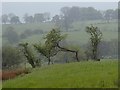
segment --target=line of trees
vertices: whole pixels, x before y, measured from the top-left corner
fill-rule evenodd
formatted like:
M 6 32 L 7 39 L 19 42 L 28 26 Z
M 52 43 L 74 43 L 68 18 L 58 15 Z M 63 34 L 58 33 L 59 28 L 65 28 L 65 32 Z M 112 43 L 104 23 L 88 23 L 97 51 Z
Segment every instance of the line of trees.
M 23 18 L 25 23 L 36 23 L 45 22 L 50 20 L 50 13 L 46 13 L 48 12 L 44 13 L 35 13 L 34 16 L 31 16 L 27 14 L 25 14 Z
M 25 14 L 23 17 L 25 23 L 37 23 L 50 21 L 54 22 L 58 24 L 61 22 L 61 25 L 64 26 L 69 26 L 69 24 L 75 21 L 91 20 L 101 20 L 99 19 L 106 20 L 108 22 L 113 19 L 117 19 L 118 17 L 118 9 L 112 10 L 114 9 L 109 9 L 105 11 L 100 11 L 92 7 L 85 7 L 81 8 L 77 6 L 72 6 L 74 7 L 62 7 L 60 10 L 61 15 L 60 13 L 60 15 L 56 15 L 51 18 L 50 15 L 51 14 L 47 12 L 43 13 L 35 13 L 32 17 L 32 15 Z M 12 13 L 8 14 L 8 15 L 6 14 L 2 15 L 2 23 L 5 24 L 9 23 L 12 24 L 18 24 L 22 22 L 20 21 L 19 17 Z M 67 27 L 65 27 L 66 29 L 67 31 Z
M 74 56 L 74 60 L 78 61 L 78 62 L 84 58 L 81 57 L 86 57 L 84 59 L 84 60 L 91 59 L 95 61 L 99 61 L 102 56 L 108 55 L 118 55 L 117 49 L 118 49 L 117 42 L 119 41 L 115 40 L 106 42 L 105 41 L 101 41 L 102 39 L 102 33 L 100 29 L 99 28 L 92 25 L 86 27 L 86 34 L 87 32 L 90 36 L 88 48 L 87 47 L 85 52 L 84 51 L 85 56 L 84 55 L 82 56 L 83 52 L 80 51 L 79 46 L 78 49 L 73 48 L 69 48 L 68 44 L 67 46 L 66 44 L 66 48 L 64 44 L 66 43 L 61 43 L 65 40 L 66 36 L 67 35 L 62 35 L 59 29 L 53 29 L 44 37 L 45 41 L 45 43 L 39 43 L 31 45 L 32 46 L 34 51 L 32 51 L 30 45 L 27 43 L 20 43 L 19 46 L 16 47 L 8 46 L 3 45 L 2 58 L 3 56 L 3 64 L 2 62 L 3 69 L 10 68 L 8 67 L 16 66 L 21 63 L 26 61 L 34 68 L 38 66 L 41 66 L 41 62 L 43 58 L 40 57 L 42 57 L 47 58 L 44 60 L 47 60 L 49 66 L 50 63 L 54 64 L 53 63 L 53 59 L 54 57 L 58 58 L 57 55 L 61 54 L 58 52 L 65 52 L 65 54 L 63 55 L 65 62 L 69 62 L 66 57 L 67 54 L 70 58 L 70 55 L 72 55 Z M 111 51 L 112 49 L 112 53 L 110 53 Z M 102 52 L 99 51 L 103 50 L 102 51 Z M 39 55 L 38 56 L 38 57 L 35 56 Z M 35 52 L 37 53 L 32 53 Z M 80 53 L 80 58 L 79 56 Z M 59 62 L 61 62 L 60 60 Z M 70 54 L 71 53 L 73 54 Z
M 90 33 L 90 43 L 91 47 L 90 51 L 92 52 L 91 55 L 93 60 L 98 60 L 98 47 L 101 41 L 102 37 L 102 33 L 98 27 L 94 27 L 93 25 L 86 27 L 86 31 L 89 35 Z
M 79 62 L 78 51 L 79 50 L 73 50 L 66 48 L 60 44 L 62 40 L 63 41 L 65 39 L 66 35 L 61 35 L 60 31 L 56 29 L 51 30 L 48 34 L 47 34 L 45 38 L 46 40 L 44 45 L 39 44 L 35 44 L 34 46 L 37 51 L 41 54 L 48 58 L 48 63 L 49 65 L 51 61 L 51 57 L 52 57 L 58 54 L 59 51 L 70 52 L 75 53 L 75 57 L 78 62 Z M 100 44 L 102 37 L 102 33 L 98 27 L 94 27 L 93 25 L 86 27 L 86 32 L 90 34 L 91 38 L 90 36 L 91 50 L 92 51 L 91 56 L 93 60 L 98 61 L 98 45 Z
M 82 8 L 75 6 L 71 7 L 65 7 L 61 8 L 61 14 L 59 15 L 55 15 L 52 19 L 52 20 L 56 25 L 56 26 L 64 28 L 67 32 L 73 22 L 78 21 L 93 20 L 103 20 L 107 21 L 108 24 L 110 21 L 110 20 L 117 19 L 118 17 L 118 9 L 112 10 L 114 9 L 109 9 L 105 11 L 101 11 L 94 9 L 96 8 L 90 7 L 86 8 Z
M 55 56 L 58 52 L 62 51 L 66 52 L 70 52 L 75 53 L 76 60 L 79 61 L 78 56 L 78 51 L 74 50 L 71 50 L 67 48 L 60 46 L 60 42 L 64 40 L 66 36 L 67 35 L 61 35 L 60 31 L 57 29 L 53 29 L 46 35 L 45 40 L 46 38 L 45 43 L 44 45 L 39 44 L 35 44 L 34 46 L 37 51 L 41 54 L 45 56 L 48 60 L 48 65 L 49 65 L 51 61 L 51 57 Z
M 5 14 L 1 16 L 2 19 L 2 23 L 5 24 L 9 23 L 12 24 L 20 24 L 21 23 L 19 17 L 12 13 L 8 14 L 9 15 Z
M 46 13 L 48 12 L 44 13 L 35 13 L 34 16 L 29 15 L 26 13 L 23 17 L 24 22 L 27 23 L 36 23 L 45 22 L 50 20 L 50 13 Z M 7 23 L 14 24 L 19 24 L 23 22 L 21 22 L 19 17 L 12 13 L 9 14 L 5 14 L 1 16 L 2 20 L 3 25 L 4 24 L 9 24 Z

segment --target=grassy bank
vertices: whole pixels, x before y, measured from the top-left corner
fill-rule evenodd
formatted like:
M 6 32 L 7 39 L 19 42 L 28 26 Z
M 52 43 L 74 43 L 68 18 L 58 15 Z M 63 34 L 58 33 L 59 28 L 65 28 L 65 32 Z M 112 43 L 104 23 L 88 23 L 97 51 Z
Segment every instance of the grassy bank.
M 118 75 L 118 65 L 117 60 L 102 60 L 99 62 L 90 61 L 86 62 L 80 62 L 64 64 L 57 64 L 43 67 L 34 69 L 32 72 L 32 73 L 26 75 L 22 77 L 20 76 L 14 79 L 3 82 L 3 88 L 79 88 L 77 87 L 82 88 L 113 88 L 117 87 Z

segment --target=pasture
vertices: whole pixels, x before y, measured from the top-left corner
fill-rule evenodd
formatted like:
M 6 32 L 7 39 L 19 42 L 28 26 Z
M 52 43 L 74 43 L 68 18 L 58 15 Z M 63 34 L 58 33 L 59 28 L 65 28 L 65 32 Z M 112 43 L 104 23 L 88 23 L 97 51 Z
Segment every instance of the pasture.
M 92 24 L 98 27 L 102 31 L 103 35 L 103 40 L 109 41 L 109 40 L 113 39 L 117 39 L 118 37 L 118 27 L 117 22 L 113 21 L 109 23 L 107 23 L 103 21 L 85 21 L 83 22 L 75 22 L 73 23 L 71 28 L 69 28 L 69 32 L 64 31 L 64 32 L 61 33 L 66 34 L 67 34 L 67 39 L 65 40 L 72 42 L 77 43 L 82 45 L 88 42 L 89 37 L 85 30 L 86 26 L 88 26 Z M 52 23 L 51 22 L 47 23 L 26 24 L 10 25 L 3 25 L 3 29 L 2 29 L 4 33 L 4 29 L 5 31 L 7 27 L 12 26 L 16 32 L 20 35 L 22 33 L 26 30 L 33 30 L 37 29 L 42 30 L 45 32 L 47 32 L 44 34 L 36 35 L 32 35 L 32 36 L 25 38 L 27 39 L 23 39 L 19 42 L 23 42 L 36 43 L 40 41 L 43 41 L 43 37 L 47 34 L 48 30 L 49 31 L 56 26 Z M 62 30 L 64 30 L 63 28 Z
M 3 82 L 3 88 L 117 88 L 118 82 L 118 61 L 116 60 L 101 60 L 100 62 L 90 61 L 84 61 L 71 63 L 63 64 L 56 64 L 48 66 L 43 66 L 40 68 L 38 68 L 32 69 L 32 73 L 30 73 L 26 75 L 21 75 L 13 79 L 7 80 Z M 98 27 L 102 31 L 103 35 L 102 41 L 103 40 L 108 41 L 112 39 L 117 39 L 118 37 L 118 29 L 117 22 L 111 21 L 113 22 L 107 23 L 106 23 L 102 21 L 89 21 L 85 22 L 74 22 L 68 32 L 66 32 L 63 28 L 62 34 L 67 34 L 67 36 L 66 40 L 70 42 L 71 42 L 72 45 L 76 44 L 83 45 L 87 43 L 89 39 L 89 35 L 87 34 L 85 30 L 86 30 L 85 27 L 90 25 L 91 24 L 92 24 Z M 12 25 L 3 25 L 3 29 L 2 27 L 3 33 L 8 28 L 6 27 L 12 26 L 14 29 L 18 34 L 19 35 L 25 31 L 26 30 L 35 30 L 37 29 L 42 30 L 46 33 L 42 34 L 37 34 L 26 37 L 28 38 L 22 39 L 21 38 L 20 42 L 27 42 L 32 44 L 45 41 L 44 40 L 43 37 L 53 28 L 55 27 L 53 23 L 49 22 L 49 23 L 24 24 Z
M 32 73 L 28 74 L 24 76 L 19 76 L 14 79 L 8 80 L 3 82 L 3 88 L 117 88 L 118 82 L 118 61 L 116 60 L 102 60 L 99 62 L 94 61 L 82 62 L 77 62 L 65 64 L 56 64 L 48 66 L 40 67 L 42 68 L 37 68 L 32 70 Z

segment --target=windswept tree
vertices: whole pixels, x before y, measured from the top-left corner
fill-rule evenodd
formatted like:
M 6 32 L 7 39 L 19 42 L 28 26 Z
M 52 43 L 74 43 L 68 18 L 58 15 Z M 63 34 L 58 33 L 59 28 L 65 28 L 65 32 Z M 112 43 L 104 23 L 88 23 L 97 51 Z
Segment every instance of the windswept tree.
M 98 56 L 98 45 L 100 44 L 102 37 L 102 33 L 99 28 L 92 25 L 91 26 L 87 26 L 86 28 L 86 32 L 89 34 L 90 34 L 91 37 L 90 38 L 92 51 L 92 58 L 93 60 L 97 60 L 98 59 L 97 54 Z
M 37 67 L 35 65 L 35 58 L 33 54 L 30 50 L 28 46 L 28 43 L 22 43 L 18 45 L 22 47 L 22 52 L 23 52 L 25 57 L 27 58 L 28 62 L 32 67 L 33 68 Z
M 51 61 L 51 57 L 55 56 L 57 53 L 53 50 L 51 50 L 50 45 L 48 48 L 46 45 L 36 44 L 34 46 L 37 51 L 42 55 L 46 57 L 48 60 L 48 65 L 49 65 Z M 53 63 L 52 62 L 52 64 L 53 64 Z
M 60 42 L 65 39 L 65 36 L 67 35 L 61 35 L 60 31 L 55 29 L 53 29 L 46 35 L 45 40 L 46 38 L 45 43 L 44 45 L 39 44 L 35 44 L 34 46 L 38 52 L 42 54 L 43 55 L 48 58 L 48 63 L 49 65 L 51 61 L 51 57 L 55 56 L 59 51 L 72 52 L 76 54 L 76 58 L 78 62 L 79 61 L 78 58 L 78 51 L 70 50 L 60 46 Z
M 45 44 L 43 45 L 39 44 L 35 44 L 34 46 L 37 51 L 43 55 L 48 59 L 48 65 L 49 65 L 51 61 L 51 57 L 55 56 L 59 50 L 58 49 L 56 46 L 56 42 L 61 41 L 63 38 L 64 37 L 60 35 L 59 31 L 58 31 L 54 29 L 48 33 L 44 39 L 46 39 L 45 42 Z

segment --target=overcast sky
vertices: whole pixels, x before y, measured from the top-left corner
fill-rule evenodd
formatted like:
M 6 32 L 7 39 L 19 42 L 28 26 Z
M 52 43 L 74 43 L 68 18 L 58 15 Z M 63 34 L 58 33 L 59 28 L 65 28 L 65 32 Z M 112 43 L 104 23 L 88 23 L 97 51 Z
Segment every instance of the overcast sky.
M 66 6 L 70 7 L 74 6 L 85 7 L 93 7 L 99 10 L 114 9 L 116 9 L 118 7 L 118 3 L 116 2 L 75 2 L 77 3 L 73 2 L 3 2 L 2 5 L 2 10 L 3 14 L 6 13 L 6 14 L 11 13 L 13 13 L 21 17 L 23 17 L 24 14 L 27 13 L 31 15 L 35 14 L 33 13 L 49 12 L 51 13 L 51 17 L 52 16 L 56 14 L 59 14 L 60 12 L 60 8 Z

